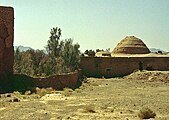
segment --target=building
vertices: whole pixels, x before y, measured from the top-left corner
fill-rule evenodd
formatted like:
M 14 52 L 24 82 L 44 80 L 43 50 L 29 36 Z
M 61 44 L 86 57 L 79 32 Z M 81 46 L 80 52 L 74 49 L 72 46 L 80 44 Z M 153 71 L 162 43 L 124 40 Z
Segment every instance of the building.
M 80 66 L 81 64 L 82 71 L 85 76 L 92 77 L 103 77 L 101 76 L 108 77 L 114 77 L 127 75 L 131 73 L 136 70 L 163 70 L 161 71 L 169 70 L 169 55 L 165 54 L 161 54 L 151 53 L 150 51 L 141 39 L 136 38 L 138 37 L 132 36 L 128 36 L 122 40 L 121 41 L 114 49 L 112 52 L 109 53 L 105 52 L 107 53 L 101 52 L 103 53 L 97 53 L 95 57 L 83 57 L 82 56 Z M 112 55 L 107 55 L 110 54 Z

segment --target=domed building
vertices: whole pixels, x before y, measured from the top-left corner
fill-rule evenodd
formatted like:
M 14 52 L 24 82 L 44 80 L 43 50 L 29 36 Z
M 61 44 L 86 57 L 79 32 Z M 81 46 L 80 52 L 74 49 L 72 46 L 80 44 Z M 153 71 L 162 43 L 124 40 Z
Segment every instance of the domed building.
M 112 52 L 114 54 L 146 54 L 150 53 L 150 51 L 147 47 L 142 40 L 134 36 L 128 36 L 126 37 L 119 43 L 118 44 L 114 49 Z
M 151 53 L 150 51 L 142 40 L 134 36 L 127 36 L 116 46 L 112 52 L 100 52 L 96 53 L 95 57 L 82 57 L 81 59 L 81 63 L 80 63 L 82 71 L 85 76 L 94 77 L 114 77 L 127 75 L 137 70 L 165 70 L 169 71 L 169 55 L 161 53 Z

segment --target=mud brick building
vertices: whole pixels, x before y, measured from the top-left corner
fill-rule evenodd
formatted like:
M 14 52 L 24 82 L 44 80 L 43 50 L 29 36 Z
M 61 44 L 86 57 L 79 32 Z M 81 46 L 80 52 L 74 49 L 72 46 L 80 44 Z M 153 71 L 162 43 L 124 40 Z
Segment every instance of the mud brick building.
M 102 52 L 96 53 L 96 56 L 94 57 L 83 57 L 82 56 L 80 66 L 81 64 L 82 71 L 84 75 L 92 77 L 103 77 L 101 76 L 108 77 L 114 77 L 127 75 L 131 73 L 136 70 L 160 70 L 162 71 L 169 70 L 169 56 L 168 54 L 150 53 L 150 51 L 141 39 L 137 38 L 134 36 L 128 36 L 122 40 L 121 41 L 114 49 L 112 52 Z

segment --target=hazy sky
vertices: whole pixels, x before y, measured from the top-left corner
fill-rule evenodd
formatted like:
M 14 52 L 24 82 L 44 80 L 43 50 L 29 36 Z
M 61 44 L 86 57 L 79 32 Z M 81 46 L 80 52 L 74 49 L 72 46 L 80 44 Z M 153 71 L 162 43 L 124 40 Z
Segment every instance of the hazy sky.
M 141 39 L 146 43 L 149 48 L 159 48 L 163 50 L 169 51 L 168 42 L 169 44 L 169 0 L 0 0 L 0 5 L 5 5 L 14 7 L 15 11 L 15 40 L 14 45 L 20 45 L 29 46 L 33 48 L 43 49 L 46 44 L 48 39 L 50 35 L 50 29 L 53 27 L 60 27 L 62 30 L 62 38 L 73 38 L 75 43 L 78 42 L 81 46 L 81 50 L 83 51 L 86 49 L 95 49 L 97 48 L 102 49 L 111 48 L 111 50 L 126 36 L 133 35 Z

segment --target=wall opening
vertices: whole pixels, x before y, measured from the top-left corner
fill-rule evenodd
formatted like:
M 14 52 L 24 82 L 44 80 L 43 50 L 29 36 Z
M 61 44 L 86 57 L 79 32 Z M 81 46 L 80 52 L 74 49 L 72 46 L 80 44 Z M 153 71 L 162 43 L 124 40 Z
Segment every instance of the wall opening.
M 139 62 L 139 70 L 142 71 L 143 69 L 143 63 L 141 62 Z
M 111 70 L 111 68 L 106 68 L 105 70 L 106 72 L 110 72 Z

